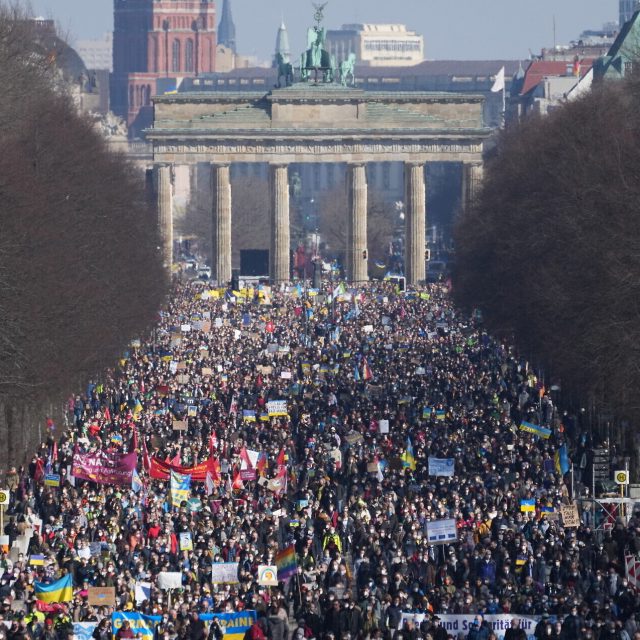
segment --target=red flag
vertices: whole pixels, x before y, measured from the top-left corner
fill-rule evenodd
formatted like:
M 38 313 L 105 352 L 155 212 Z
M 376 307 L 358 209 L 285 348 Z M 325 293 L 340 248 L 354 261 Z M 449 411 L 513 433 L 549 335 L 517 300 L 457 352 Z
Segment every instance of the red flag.
M 177 453 L 174 457 L 172 461 L 171 459 L 171 464 L 175 466 L 181 466 L 181 452 L 179 449 Z
M 144 471 L 150 472 L 151 467 L 151 462 L 147 448 L 145 439 L 143 436 L 142 441 L 143 464 Z
M 266 453 L 261 452 L 257 462 L 256 466 L 259 476 L 265 477 L 266 473 L 267 464 L 268 462 Z
M 135 425 L 132 425 L 132 436 L 129 447 L 129 452 L 133 452 L 137 451 L 138 447 L 138 438 L 137 429 Z
M 58 451 L 57 442 L 58 441 L 54 440 L 52 449 L 52 453 L 51 458 L 53 462 L 56 462 L 58 458 Z
M 39 482 L 43 481 L 45 473 L 44 472 L 44 464 L 42 459 L 38 458 L 36 462 L 36 466 L 34 472 L 34 481 Z
M 106 407 L 104 411 L 104 417 L 105 421 L 110 422 L 112 421 L 110 411 L 108 407 Z
M 285 464 L 287 457 L 284 448 L 281 448 L 276 462 L 278 466 L 279 467 L 285 465 Z
M 244 489 L 244 484 L 241 478 L 239 470 L 236 469 L 234 473 L 233 481 L 232 486 L 232 490 L 236 491 L 240 491 Z
M 273 322 L 272 321 L 268 321 L 265 326 L 265 332 L 269 333 L 273 333 L 275 329 L 275 326 Z
M 208 496 L 212 495 L 215 487 L 220 485 L 221 480 L 220 467 L 219 462 L 213 457 L 208 460 L 207 469 L 205 480 L 205 484 Z

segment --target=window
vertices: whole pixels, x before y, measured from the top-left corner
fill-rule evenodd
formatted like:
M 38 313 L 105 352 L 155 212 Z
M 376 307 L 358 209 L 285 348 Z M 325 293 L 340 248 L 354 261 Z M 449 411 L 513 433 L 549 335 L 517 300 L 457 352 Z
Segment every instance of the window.
M 185 52 L 185 72 L 194 72 L 194 43 L 192 39 L 188 39 L 186 43 Z
M 172 47 L 172 71 L 177 72 L 181 71 L 181 45 L 179 40 L 174 40 Z

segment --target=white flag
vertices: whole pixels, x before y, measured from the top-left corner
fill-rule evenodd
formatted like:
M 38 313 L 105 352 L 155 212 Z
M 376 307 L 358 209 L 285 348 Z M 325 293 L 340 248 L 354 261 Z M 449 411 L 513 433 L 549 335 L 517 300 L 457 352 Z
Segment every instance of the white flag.
M 146 600 L 151 600 L 151 583 L 139 581 L 135 583 L 135 595 L 136 603 L 139 604 L 143 603 Z
M 491 89 L 492 92 L 499 92 L 505 90 L 505 67 L 503 66 L 500 70 L 495 77 L 494 83 Z

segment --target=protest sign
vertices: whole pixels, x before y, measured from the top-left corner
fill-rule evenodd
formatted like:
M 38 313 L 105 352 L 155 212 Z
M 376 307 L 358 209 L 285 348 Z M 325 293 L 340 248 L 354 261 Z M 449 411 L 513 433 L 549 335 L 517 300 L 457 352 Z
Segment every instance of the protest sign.
M 379 434 L 388 434 L 389 432 L 389 420 L 387 419 L 382 419 L 378 421 Z
M 257 581 L 259 585 L 264 586 L 278 586 L 277 573 L 277 565 L 259 565 L 257 575 Z
M 163 590 L 177 589 L 182 588 L 182 572 L 160 572 L 158 575 L 158 587 Z
M 115 587 L 88 587 L 88 599 L 87 601 L 89 605 L 100 606 L 116 606 L 116 596 Z
M 44 484 L 47 486 L 55 487 L 59 487 L 60 485 L 60 475 L 58 474 L 47 474 L 44 479 Z
M 577 505 L 574 503 L 567 505 L 560 505 L 560 512 L 564 528 L 572 528 L 580 526 L 580 520 Z
M 239 582 L 238 577 L 238 562 L 233 562 L 231 563 L 212 563 L 212 575 L 211 580 L 212 584 L 236 584 Z
M 184 420 L 173 420 L 173 430 L 176 431 L 187 431 L 188 427 L 188 422 Z
M 92 640 L 94 631 L 97 626 L 98 622 L 73 622 L 73 640 Z
M 269 417 L 288 416 L 287 400 L 274 400 L 267 402 L 267 410 Z
M 193 551 L 193 545 L 192 536 L 190 532 L 182 532 L 179 536 L 180 551 Z
M 440 519 L 426 522 L 427 536 L 427 542 L 432 545 L 441 544 L 446 544 L 457 541 L 457 529 L 455 519 Z
M 444 459 L 432 457 L 428 457 L 428 472 L 429 476 L 444 477 L 453 477 L 455 474 L 455 459 Z

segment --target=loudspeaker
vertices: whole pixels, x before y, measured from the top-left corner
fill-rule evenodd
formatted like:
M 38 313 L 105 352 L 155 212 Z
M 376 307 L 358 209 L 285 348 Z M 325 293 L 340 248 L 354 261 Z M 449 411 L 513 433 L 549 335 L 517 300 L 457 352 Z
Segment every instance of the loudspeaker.
M 314 270 L 313 271 L 313 288 L 320 290 L 322 286 L 322 264 L 319 260 L 313 263 Z
M 232 290 L 237 291 L 240 287 L 239 282 L 240 274 L 240 270 L 238 269 L 232 269 L 232 273 L 231 286 Z

